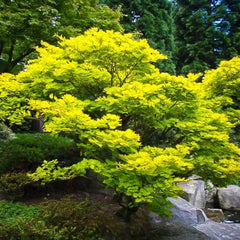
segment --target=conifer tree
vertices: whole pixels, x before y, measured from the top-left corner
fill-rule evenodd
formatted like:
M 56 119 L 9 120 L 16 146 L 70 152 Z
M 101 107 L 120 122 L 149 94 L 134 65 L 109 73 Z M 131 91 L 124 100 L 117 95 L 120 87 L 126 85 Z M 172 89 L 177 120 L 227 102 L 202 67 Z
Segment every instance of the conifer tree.
M 239 54 L 239 41 L 235 40 L 239 38 L 240 31 L 239 24 L 239 6 L 238 1 L 210 0 L 203 0 L 199 1 L 193 0 L 177 0 L 178 8 L 175 19 L 176 31 L 175 35 L 177 43 L 177 73 L 184 74 L 191 72 L 202 72 L 208 69 L 216 68 L 220 61 L 225 59 L 228 60 Z
M 239 42 L 240 36 L 240 2 L 237 0 L 225 0 L 225 4 L 228 11 L 228 20 L 230 24 L 229 35 L 230 44 L 231 46 L 228 52 L 230 53 L 230 57 L 238 55 L 240 55 L 240 40 Z
M 121 6 L 121 10 L 123 14 L 122 24 L 126 32 L 140 32 L 142 37 L 148 40 L 150 45 L 154 48 L 159 50 L 168 57 L 168 59 L 157 64 L 161 71 L 171 73 L 175 73 L 175 65 L 174 60 L 175 44 L 173 32 L 174 25 L 173 24 L 173 12 L 174 6 L 171 1 L 167 0 L 158 1 L 156 0 L 151 1 L 149 0 L 140 1 L 134 0 L 127 0 L 123 2 L 118 0 L 102 0 L 101 2 L 106 4 L 111 7 L 118 8 L 116 7 Z

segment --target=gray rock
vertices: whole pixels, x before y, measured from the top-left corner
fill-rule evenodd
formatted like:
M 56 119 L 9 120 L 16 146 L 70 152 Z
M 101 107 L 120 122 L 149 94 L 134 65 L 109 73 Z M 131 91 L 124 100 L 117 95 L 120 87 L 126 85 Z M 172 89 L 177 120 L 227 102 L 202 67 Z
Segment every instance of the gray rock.
M 179 197 L 178 199 L 173 198 L 169 198 L 169 201 L 175 206 L 169 211 L 171 211 L 173 215 L 168 221 L 175 222 L 180 222 L 185 224 L 192 225 L 203 223 L 207 221 L 208 220 L 203 210 L 199 208 L 194 207 L 194 206 L 185 200 Z
M 152 213 L 149 214 L 151 226 L 152 226 L 153 230 L 148 239 L 155 240 L 178 240 L 176 239 L 183 240 L 205 240 L 210 239 L 208 236 L 193 227 L 198 224 L 203 223 L 208 220 L 203 210 L 197 208 L 193 206 L 185 200 L 179 197 L 178 199 L 172 198 L 167 199 L 174 205 L 170 210 L 173 215 L 169 218 L 160 217 L 156 214 Z
M 195 207 L 185 200 L 180 197 L 178 198 L 168 198 L 169 201 L 173 204 L 173 208 L 169 209 L 172 214 L 171 218 L 165 219 L 167 218 L 160 217 L 156 214 L 152 213 L 149 214 L 151 221 L 152 224 L 157 224 L 162 223 L 167 224 L 179 222 L 180 223 L 188 225 L 194 225 L 206 222 L 208 219 L 205 214 L 203 210 Z
M 240 240 L 240 224 L 233 224 L 217 223 L 212 221 L 208 219 L 202 210 L 193 206 L 188 202 L 181 198 L 176 199 L 170 198 L 169 199 L 172 203 L 174 207 L 170 210 L 174 215 L 168 219 L 163 218 L 153 213 L 149 213 L 150 220 L 153 230 L 148 239 L 155 240 L 194 240 L 202 239 L 219 240 Z
M 234 185 L 230 185 L 226 188 L 219 188 L 217 194 L 219 202 L 219 204 L 222 209 L 229 210 L 240 210 L 240 187 Z
M 208 237 L 203 233 L 199 231 L 193 227 L 185 224 L 180 223 L 175 223 L 165 224 L 160 225 L 156 228 L 150 230 L 146 236 L 142 238 L 138 238 L 138 240 L 210 240 L 210 238 Z
M 210 220 L 203 224 L 199 224 L 195 226 L 193 227 L 207 236 L 212 240 L 240 240 L 240 224 L 233 224 L 217 223 L 213 221 Z
M 200 180 L 191 180 L 187 182 L 182 182 L 178 183 L 178 186 L 182 188 L 183 192 L 183 194 L 181 194 L 181 198 L 182 197 L 189 202 L 194 206 L 198 208 L 205 208 L 206 203 L 205 192 L 205 185 L 204 181 Z

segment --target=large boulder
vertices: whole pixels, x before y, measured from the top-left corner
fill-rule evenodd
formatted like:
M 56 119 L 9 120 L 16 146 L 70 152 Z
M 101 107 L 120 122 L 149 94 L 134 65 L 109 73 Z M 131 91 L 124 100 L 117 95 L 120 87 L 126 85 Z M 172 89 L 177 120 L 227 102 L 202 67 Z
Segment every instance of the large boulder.
M 208 236 L 194 228 L 193 225 L 196 225 L 200 223 L 204 223 L 207 219 L 204 213 L 201 209 L 197 209 L 185 200 L 179 197 L 178 199 L 171 198 L 167 199 L 174 205 L 170 210 L 173 215 L 169 218 L 160 217 L 156 214 L 151 212 L 149 213 L 150 223 L 152 227 L 152 232 L 151 230 L 146 239 L 157 240 L 178 240 L 176 239 L 187 240 L 193 239 L 196 240 L 206 240 L 210 239 Z
M 229 210 L 240 210 L 240 186 L 230 185 L 226 188 L 219 188 L 217 193 L 219 204 L 222 209 Z
M 210 238 L 203 233 L 199 231 L 193 227 L 188 225 L 177 222 L 178 223 L 162 224 L 157 227 L 149 231 L 148 232 L 145 237 L 141 238 L 138 238 L 138 240 L 210 240 Z
M 232 224 L 218 223 L 210 220 L 203 224 L 199 224 L 193 227 L 197 230 L 203 233 L 207 236 L 212 240 L 240 240 L 240 224 Z
M 198 208 L 205 208 L 206 203 L 205 192 L 205 185 L 204 181 L 200 180 L 190 180 L 186 182 L 182 182 L 178 183 L 178 185 L 181 189 L 182 187 L 183 192 L 180 196 L 189 202 L 194 206 Z
M 180 222 L 185 224 L 190 225 L 200 224 L 205 222 L 208 220 L 203 210 L 199 208 L 197 208 L 190 203 L 183 199 L 179 197 L 180 198 L 169 198 L 169 200 L 173 205 L 174 207 L 170 209 L 170 210 L 173 215 L 168 221 L 173 222 Z
M 228 240 L 240 240 L 240 224 L 233 224 L 217 223 L 213 221 L 208 219 L 202 209 L 197 208 L 193 206 L 188 202 L 181 198 L 175 199 L 169 198 L 174 207 L 169 210 L 172 212 L 173 216 L 168 219 L 163 218 L 153 213 L 150 213 L 150 222 L 152 226 L 153 230 L 149 235 L 147 239 L 158 240 L 164 239 L 165 240 L 175 240 L 179 239 L 184 240 L 188 240 L 192 239 L 196 240 L 200 239 L 221 240 L 225 239 Z

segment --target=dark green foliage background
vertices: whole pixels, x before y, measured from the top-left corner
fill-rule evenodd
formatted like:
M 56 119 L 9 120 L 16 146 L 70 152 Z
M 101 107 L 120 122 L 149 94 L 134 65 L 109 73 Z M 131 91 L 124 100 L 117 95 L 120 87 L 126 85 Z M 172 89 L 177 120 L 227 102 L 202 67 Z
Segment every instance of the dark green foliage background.
M 133 1 L 128 0 L 123 2 L 118 0 L 102 0 L 100 1 L 114 8 L 121 6 L 123 17 L 121 22 L 126 32 L 131 32 L 136 31 L 142 33 L 141 37 L 148 39 L 151 46 L 159 50 L 168 56 L 168 60 L 166 60 L 161 63 L 157 64 L 161 71 L 165 72 L 181 74 L 185 75 L 190 72 L 194 73 L 203 72 L 209 69 L 216 68 L 221 60 L 228 60 L 240 54 L 240 2 L 237 0 L 179 0 L 173 1 L 169 0 L 157 1 L 152 1 L 148 0 L 140 1 L 135 0 Z
M 160 0 L 162 1 L 154 0 L 146 0 L 142 1 L 132 0 L 123 1 L 115 0 L 103 0 L 100 2 L 104 3 L 113 8 L 120 6 L 123 13 L 123 17 L 121 22 L 126 32 L 139 32 L 141 38 L 145 38 L 148 39 L 150 45 L 154 48 L 160 50 L 164 54 L 168 56 L 168 60 L 161 61 L 161 63 L 157 63 L 157 67 L 158 66 L 162 72 L 168 72 L 174 74 L 175 72 L 175 66 L 174 61 L 175 49 L 173 16 L 174 12 L 174 5 L 170 1 L 166 0 Z

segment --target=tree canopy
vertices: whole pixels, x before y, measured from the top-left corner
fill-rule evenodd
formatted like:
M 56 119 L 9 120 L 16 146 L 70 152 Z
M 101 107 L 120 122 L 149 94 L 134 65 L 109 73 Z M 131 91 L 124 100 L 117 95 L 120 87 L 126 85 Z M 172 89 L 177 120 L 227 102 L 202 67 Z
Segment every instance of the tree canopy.
M 16 0 L 6 0 L 4 1 L 0 1 L 0 30 L 1 34 L 0 39 L 0 73 L 5 72 L 16 72 L 22 69 L 22 64 L 26 62 L 30 56 L 34 57 L 33 52 L 35 51 L 35 47 L 40 45 L 41 39 L 50 43 L 56 43 L 57 41 L 56 34 L 71 37 L 84 32 L 89 28 L 93 26 L 106 30 L 110 28 L 120 32 L 121 27 L 118 21 L 120 16 L 120 12 L 114 12 L 106 6 L 102 6 L 95 0 L 70 0 L 66 1 L 44 0 L 24 0 L 20 1 Z
M 212 106 L 215 110 L 219 112 L 223 112 L 228 115 L 229 120 L 233 124 L 234 128 L 232 130 L 231 134 L 231 138 L 239 147 L 240 133 L 240 128 L 239 124 L 240 120 L 240 95 L 238 90 L 240 86 L 239 80 L 240 76 L 240 58 L 235 56 L 232 60 L 228 61 L 222 61 L 217 69 L 212 70 L 208 71 L 204 77 L 203 81 L 203 85 L 205 89 L 207 99 L 211 102 Z
M 57 160 L 46 162 L 36 172 L 31 174 L 32 178 L 46 182 L 58 179 L 68 179 L 79 175 L 84 176 L 90 169 L 98 174 L 106 186 L 114 188 L 122 206 L 130 212 L 141 204 L 146 204 L 153 209 L 157 206 L 159 213 L 164 213 L 164 206 L 167 206 L 167 197 L 176 195 L 179 190 L 175 183 L 192 174 L 200 175 L 205 179 L 211 179 L 216 185 L 225 185 L 239 179 L 240 167 L 239 159 L 240 153 L 238 147 L 229 141 L 229 133 L 234 126 L 228 114 L 223 111 L 219 111 L 215 106 L 218 100 L 214 85 L 217 84 L 214 71 L 206 75 L 203 84 L 197 81 L 200 75 L 189 74 L 187 77 L 170 75 L 166 73 L 162 73 L 152 64 L 166 57 L 150 47 L 146 40 L 134 40 L 133 34 L 123 34 L 112 31 L 104 31 L 93 28 L 74 38 L 61 38 L 57 46 L 44 43 L 37 50 L 40 55 L 38 59 L 31 61 L 26 70 L 17 75 L 1 74 L 1 86 L 12 85 L 10 89 L 4 86 L 0 96 L 0 102 L 5 104 L 0 116 L 2 120 L 7 119 L 12 122 L 21 123 L 27 115 L 35 113 L 43 118 L 45 131 L 68 136 L 76 140 L 80 149 L 79 162 L 67 167 L 61 167 L 57 165 Z M 222 83 L 233 81 L 227 75 L 222 73 Z M 207 87 L 216 98 L 210 100 L 206 91 Z M 230 66 L 240 59 L 236 59 L 226 64 Z M 22 98 L 14 98 L 14 93 L 18 93 Z M 227 93 L 233 90 L 227 90 L 232 84 L 225 87 Z M 223 64 L 216 71 L 222 72 Z M 232 94 L 225 96 L 232 98 Z

